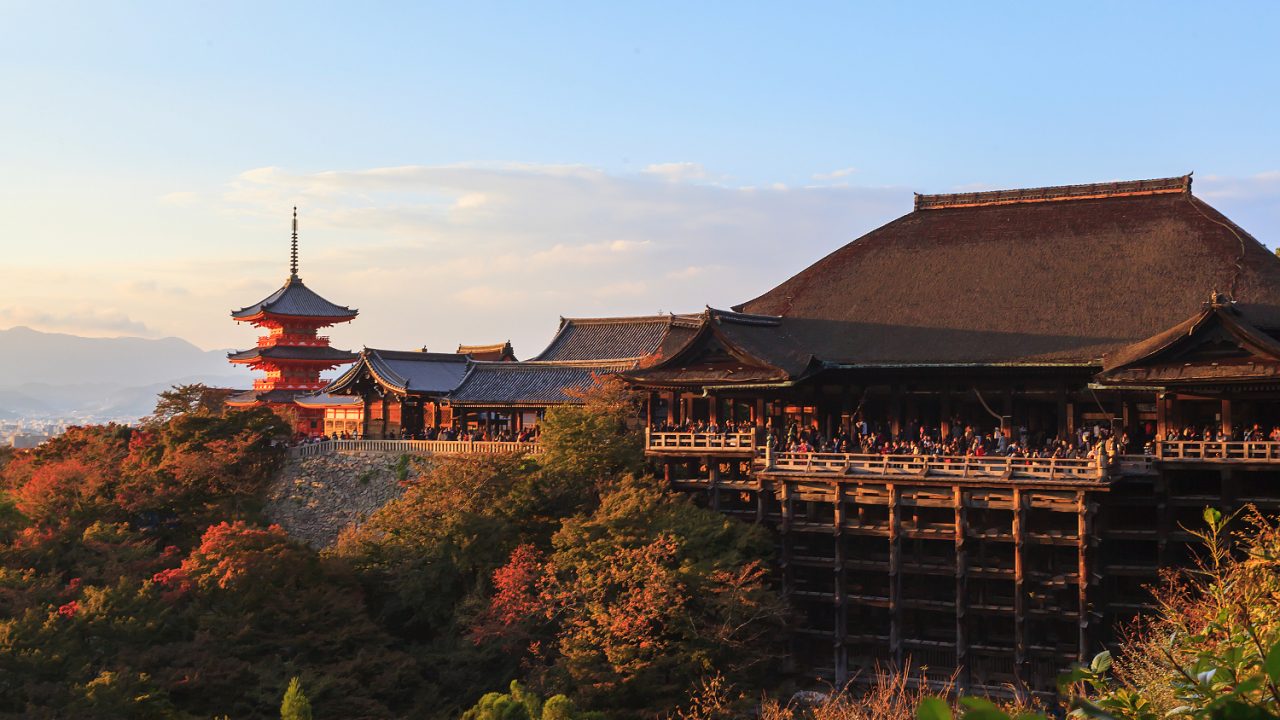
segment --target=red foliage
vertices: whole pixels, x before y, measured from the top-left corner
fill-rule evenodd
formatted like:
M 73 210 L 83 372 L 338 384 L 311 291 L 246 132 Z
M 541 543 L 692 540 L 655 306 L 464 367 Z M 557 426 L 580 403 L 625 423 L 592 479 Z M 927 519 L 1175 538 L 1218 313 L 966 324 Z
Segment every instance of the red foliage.
M 165 588 L 162 597 L 166 602 L 175 602 L 189 593 L 194 586 L 188 573 L 181 567 L 160 570 L 152 576 L 152 582 Z
M 521 545 L 513 551 L 507 564 L 493 572 L 494 591 L 487 613 L 474 630 L 473 636 L 477 644 L 491 637 L 507 636 L 512 628 L 545 614 L 548 607 L 538 588 L 545 571 L 542 555 L 531 545 Z
M 296 564 L 302 554 L 290 542 L 286 533 L 277 525 L 264 528 L 250 526 L 241 520 L 232 523 L 224 522 L 210 526 L 204 533 L 200 546 L 185 559 L 179 569 L 191 581 L 203 587 L 216 587 L 220 589 L 248 589 L 255 580 L 269 580 L 277 587 L 296 573 Z
M 60 606 L 57 611 L 58 616 L 70 618 L 75 616 L 80 611 L 80 605 L 78 601 L 74 600 Z

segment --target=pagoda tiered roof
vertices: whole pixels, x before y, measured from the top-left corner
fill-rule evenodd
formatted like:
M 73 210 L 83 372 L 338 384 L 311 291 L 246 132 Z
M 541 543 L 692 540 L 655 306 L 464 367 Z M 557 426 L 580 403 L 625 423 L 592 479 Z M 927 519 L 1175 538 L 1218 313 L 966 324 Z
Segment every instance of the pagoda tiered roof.
M 246 350 L 229 353 L 227 358 L 233 363 L 250 363 L 265 360 L 285 360 L 322 362 L 334 364 L 341 364 L 353 361 L 358 357 L 355 353 L 341 350 L 324 345 L 273 345 L 256 347 Z
M 242 321 L 255 319 L 267 315 L 290 317 L 324 319 L 338 322 L 352 319 L 358 314 L 358 310 L 338 305 L 327 300 L 307 287 L 297 275 L 291 275 L 282 287 L 264 299 L 254 304 L 232 312 L 232 317 Z
M 241 406 L 261 404 L 292 404 L 297 398 L 317 393 L 314 389 L 274 389 L 270 390 L 249 390 L 229 396 L 226 400 L 226 404 L 233 406 Z

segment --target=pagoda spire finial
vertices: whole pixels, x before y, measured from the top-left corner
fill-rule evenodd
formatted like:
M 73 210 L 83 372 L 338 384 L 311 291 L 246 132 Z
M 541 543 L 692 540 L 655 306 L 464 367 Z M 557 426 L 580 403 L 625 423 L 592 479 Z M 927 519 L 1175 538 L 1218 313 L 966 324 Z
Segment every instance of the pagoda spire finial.
M 295 205 L 293 208 L 291 250 L 290 273 L 290 279 L 298 279 L 298 244 L 297 221 L 297 209 Z

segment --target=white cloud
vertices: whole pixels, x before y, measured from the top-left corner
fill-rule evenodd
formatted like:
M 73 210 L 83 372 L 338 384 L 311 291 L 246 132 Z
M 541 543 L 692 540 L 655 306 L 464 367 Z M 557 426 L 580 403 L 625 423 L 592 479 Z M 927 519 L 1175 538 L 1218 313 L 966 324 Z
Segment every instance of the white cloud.
M 688 266 L 683 268 L 665 273 L 664 277 L 671 280 L 689 280 L 701 276 L 706 272 L 706 268 L 697 266 Z
M 858 171 L 853 167 L 847 167 L 824 173 L 813 174 L 812 179 L 818 181 L 828 181 L 842 179 L 852 175 Z
M 705 167 L 698 163 L 692 162 L 672 162 L 668 163 L 650 164 L 643 169 L 643 173 L 660 177 L 671 182 L 685 182 L 695 180 L 704 180 L 710 177 Z

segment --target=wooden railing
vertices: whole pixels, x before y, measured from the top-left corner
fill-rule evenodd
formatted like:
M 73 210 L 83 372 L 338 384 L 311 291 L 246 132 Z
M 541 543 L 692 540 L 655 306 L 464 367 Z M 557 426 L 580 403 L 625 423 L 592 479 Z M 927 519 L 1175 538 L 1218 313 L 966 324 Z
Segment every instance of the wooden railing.
M 473 454 L 540 453 L 543 447 L 537 443 L 476 441 L 384 440 L 330 440 L 288 448 L 290 457 L 301 458 L 338 453 L 354 453 L 359 452 L 418 455 L 464 455 Z
M 768 454 L 768 469 L 772 471 L 819 474 L 896 476 L 911 477 L 1061 480 L 1098 480 L 1106 476 L 1106 469 L 1095 460 L 1086 459 L 944 456 L 888 455 L 777 452 Z
M 756 444 L 756 433 L 752 430 L 720 433 L 701 433 L 646 431 L 646 449 L 660 451 L 706 450 L 711 451 L 734 450 L 754 451 Z
M 1210 441 L 1167 441 L 1156 443 L 1156 460 L 1165 462 L 1190 461 L 1237 462 L 1280 462 L 1280 442 Z

